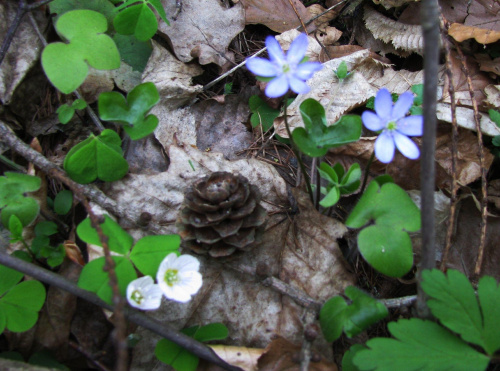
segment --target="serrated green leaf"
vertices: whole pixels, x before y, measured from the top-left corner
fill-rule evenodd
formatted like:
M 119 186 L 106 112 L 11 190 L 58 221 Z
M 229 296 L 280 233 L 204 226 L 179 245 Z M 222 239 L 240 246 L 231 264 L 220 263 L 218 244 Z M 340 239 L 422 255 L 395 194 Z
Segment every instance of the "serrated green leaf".
M 28 330 L 35 325 L 38 319 L 38 312 L 44 304 L 46 295 L 44 286 L 40 282 L 32 280 L 22 282 L 14 287 L 3 296 L 0 300 L 0 312 L 4 312 L 6 319 L 6 327 L 9 331 L 16 332 L 23 332 Z
M 46 46 L 42 53 L 42 66 L 50 82 L 63 93 L 68 94 L 77 89 L 83 82 L 87 76 L 89 65 L 97 69 L 105 70 L 116 69 L 120 67 L 120 58 L 119 53 L 112 39 L 104 33 L 107 29 L 107 20 L 103 15 L 91 10 L 73 10 L 62 15 L 56 22 L 55 27 L 60 36 L 70 42 L 68 44 L 60 42 L 52 43 Z
M 266 102 L 256 95 L 252 95 L 249 100 L 249 107 L 252 113 L 251 118 L 250 117 L 252 127 L 256 127 L 261 124 L 264 132 L 268 131 L 273 125 L 274 120 L 279 116 L 280 110 L 269 107 Z
M 117 14 L 113 20 L 114 27 L 117 32 L 124 35 L 134 35 L 139 40 L 146 41 L 152 38 L 158 29 L 158 23 L 155 15 L 153 12 L 145 2 L 141 2 L 141 3 L 133 5 L 122 10 Z
M 108 273 L 103 270 L 105 263 L 105 257 L 101 257 L 90 262 L 84 267 L 79 277 L 78 286 L 84 289 L 95 293 L 103 300 L 112 305 L 112 290 L 109 284 L 109 278 Z M 121 295 L 125 297 L 127 285 L 138 277 L 131 262 L 126 257 L 113 256 L 112 258 L 115 264 L 115 272 L 117 277 L 119 290 Z
M 220 323 L 213 323 L 200 327 L 195 333 L 193 338 L 201 342 L 206 342 L 216 340 L 221 340 L 225 339 L 229 335 L 228 328 L 224 324 Z
M 73 202 L 73 193 L 69 190 L 61 190 L 56 196 L 54 200 L 54 211 L 59 215 L 66 215 L 71 209 Z
M 134 140 L 142 138 L 152 133 L 158 124 L 158 118 L 153 115 L 146 115 L 151 108 L 159 102 L 159 94 L 154 83 L 150 82 L 146 82 L 137 86 L 125 97 L 119 93 L 115 92 L 107 92 L 100 94 L 98 101 L 99 114 L 102 120 L 117 122 L 124 125 L 124 129 L 130 136 Z
M 394 338 L 375 338 L 368 341 L 366 345 L 370 349 L 360 350 L 353 357 L 354 364 L 361 370 L 393 370 L 404 371 L 423 370 L 427 371 L 434 370 L 475 371 L 485 370 L 489 362 L 489 358 L 485 355 L 468 346 L 465 342 L 434 322 L 414 318 L 409 320 L 405 319 L 389 323 L 388 328 Z
M 122 229 L 118 223 L 113 220 L 106 214 L 104 217 L 104 223 L 101 224 L 102 231 L 108 238 L 108 246 L 110 250 L 119 254 L 124 255 L 130 251 L 133 243 L 133 238 L 126 231 Z M 102 247 L 102 245 L 97 232 L 92 226 L 90 218 L 85 218 L 78 226 L 76 231 L 79 238 L 83 240 L 84 242 Z
M 180 245 L 180 237 L 177 235 L 156 235 L 154 236 L 147 236 L 140 239 L 135 245 L 130 255 L 130 258 L 139 271 L 145 275 L 149 275 L 155 278 L 159 266 L 162 260 L 171 252 L 178 252 Z
M 128 171 L 128 164 L 121 154 L 121 140 L 116 132 L 107 128 L 97 137 L 92 135 L 82 142 L 73 147 L 68 153 L 64 161 L 64 168 L 70 177 L 75 181 L 82 184 L 86 184 L 98 179 L 109 182 L 121 179 Z
M 500 127 L 500 112 L 492 109 L 491 109 L 488 111 L 490 119 L 499 127 Z
M 113 37 L 121 56 L 122 60 L 133 68 L 133 70 L 137 71 L 142 73 L 144 70 L 151 55 L 153 50 L 150 41 L 142 41 L 138 40 L 135 36 L 131 35 L 122 35 L 117 33 Z

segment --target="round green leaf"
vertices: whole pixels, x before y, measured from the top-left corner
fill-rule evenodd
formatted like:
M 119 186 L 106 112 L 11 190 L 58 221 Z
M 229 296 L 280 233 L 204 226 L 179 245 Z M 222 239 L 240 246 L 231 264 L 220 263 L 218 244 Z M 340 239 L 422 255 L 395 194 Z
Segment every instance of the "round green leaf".
M 323 306 L 320 311 L 320 324 L 323 334 L 325 338 L 328 342 L 333 342 L 341 336 L 345 320 L 345 310 L 347 306 L 345 299 L 340 296 L 335 296 L 327 301 Z
M 162 260 L 171 252 L 178 252 L 181 240 L 179 235 L 156 235 L 152 236 L 148 236 L 144 237 L 137 242 L 131 251 L 130 258 L 139 271 L 145 275 L 149 275 L 155 277 L 159 266 Z
M 194 335 L 194 339 L 195 339 L 201 342 L 206 342 L 216 340 L 221 340 L 225 339 L 229 335 L 228 328 L 224 324 L 220 323 L 212 323 L 207 325 L 206 325 L 199 328 Z
M 0 264 L 0 297 L 6 292 L 12 288 L 23 278 L 24 274 L 20 272 Z
M 133 237 L 121 228 L 119 224 L 106 215 L 104 216 L 105 221 L 101 226 L 103 232 L 108 238 L 108 246 L 110 250 L 119 254 L 124 255 L 128 253 L 133 243 Z M 85 218 L 78 226 L 76 231 L 79 238 L 83 240 L 84 242 L 102 247 L 102 245 L 96 230 L 92 226 L 90 218 Z
M 319 203 L 321 206 L 326 208 L 334 205 L 339 201 L 340 197 L 340 193 L 339 188 L 335 185 L 333 185 L 326 195 Z
M 12 215 L 16 215 L 21 222 L 24 227 L 28 225 L 35 220 L 38 215 L 40 208 L 38 204 L 34 199 L 26 197 L 20 196 L 9 201 L 8 205 L 1 210 L 1 220 L 4 226 L 7 226 Z
M 382 225 L 374 225 L 366 228 L 361 231 L 358 236 L 358 248 L 364 259 L 378 271 L 390 277 L 400 277 L 409 272 L 413 264 L 413 254 L 411 240 L 408 233 L 396 229 L 390 226 Z
M 70 121 L 74 114 L 75 113 L 75 109 L 67 104 L 62 104 L 56 111 L 59 120 L 61 124 L 66 124 Z
M 116 33 L 113 37 L 121 56 L 122 60 L 133 68 L 133 70 L 137 71 L 141 73 L 143 72 L 152 53 L 152 49 L 151 42 L 148 41 L 146 42 L 138 40 L 132 35 L 123 35 Z
M 61 190 L 56 196 L 54 200 L 54 210 L 57 214 L 62 215 L 66 215 L 70 210 L 72 206 L 73 202 L 73 193 L 69 190 Z
M 138 40 L 145 41 L 153 37 L 157 30 L 158 24 L 155 15 L 152 10 L 148 7 L 147 3 L 144 2 L 139 4 L 133 5 L 123 10 L 114 17 L 113 24 L 116 31 L 121 34 L 128 35 L 134 35 Z

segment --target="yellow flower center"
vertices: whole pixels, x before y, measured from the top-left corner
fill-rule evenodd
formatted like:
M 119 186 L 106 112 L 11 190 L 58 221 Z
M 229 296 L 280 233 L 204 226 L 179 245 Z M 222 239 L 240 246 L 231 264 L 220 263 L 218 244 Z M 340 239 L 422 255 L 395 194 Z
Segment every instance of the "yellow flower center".
M 137 303 L 137 304 L 141 304 L 144 299 L 144 297 L 139 290 L 134 290 L 131 295 L 131 299 Z
M 174 269 L 169 269 L 165 272 L 164 279 L 168 286 L 172 287 L 173 285 L 179 281 L 178 272 L 178 270 Z
M 392 131 L 393 130 L 397 129 L 397 123 L 394 121 L 389 121 L 387 125 L 387 129 Z

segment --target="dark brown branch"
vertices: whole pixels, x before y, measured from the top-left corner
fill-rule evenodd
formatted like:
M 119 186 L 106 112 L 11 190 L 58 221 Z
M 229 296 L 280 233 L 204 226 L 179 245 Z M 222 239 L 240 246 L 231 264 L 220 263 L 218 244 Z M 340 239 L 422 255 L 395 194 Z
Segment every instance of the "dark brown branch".
M 197 356 L 215 364 L 227 370 L 234 371 L 241 371 L 241 369 L 227 363 L 217 356 L 212 349 L 188 336 L 179 332 L 167 325 L 147 316 L 140 312 L 131 308 L 126 308 L 125 313 L 126 318 L 138 325 L 143 327 L 177 344 Z M 105 302 L 92 292 L 83 289 L 59 275 L 9 255 L 4 252 L 0 252 L 0 264 L 4 265 L 13 269 L 17 270 L 38 280 L 69 292 L 83 299 L 108 310 L 113 311 L 113 306 Z

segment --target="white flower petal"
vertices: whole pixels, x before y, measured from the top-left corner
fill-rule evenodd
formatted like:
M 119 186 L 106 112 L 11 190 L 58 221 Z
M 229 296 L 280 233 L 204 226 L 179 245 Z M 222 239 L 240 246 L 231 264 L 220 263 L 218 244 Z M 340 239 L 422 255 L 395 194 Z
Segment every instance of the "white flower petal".
M 197 293 L 201 287 L 202 285 L 202 276 L 199 272 L 191 271 L 192 272 L 182 273 L 181 276 L 181 280 L 178 287 L 182 287 L 185 291 L 191 295 L 193 295 Z
M 386 88 L 381 88 L 377 93 L 375 98 L 374 107 L 377 114 L 380 118 L 386 121 L 388 121 L 393 118 L 391 117 L 393 104 L 392 101 L 392 97 L 390 93 Z
M 410 109 L 413 103 L 414 97 L 412 93 L 410 92 L 406 92 L 402 94 L 399 97 L 392 110 L 392 120 L 397 120 L 406 116 L 406 115 Z
M 127 300 L 129 304 L 133 307 L 144 310 L 153 310 L 158 309 L 161 304 L 162 291 L 158 285 L 154 284 L 153 279 L 149 276 L 145 276 L 132 281 L 131 281 L 127 287 Z
M 310 87 L 303 81 L 291 75 L 290 77 L 289 75 L 289 80 L 290 86 L 293 91 L 298 94 L 304 94 L 309 92 L 310 91 Z
M 198 259 L 190 255 L 182 255 L 177 258 L 173 266 L 181 272 L 198 271 L 200 266 L 200 263 Z
M 286 59 L 291 66 L 296 65 L 301 62 L 305 55 L 307 50 L 308 42 L 308 36 L 304 33 L 302 33 L 294 39 L 290 46 L 289 50 L 288 50 Z
M 287 77 L 285 75 L 281 75 L 269 82 L 266 88 L 265 92 L 266 96 L 270 97 L 271 98 L 275 98 L 283 96 L 288 90 L 289 89 L 289 85 Z
M 385 122 L 379 118 L 379 116 L 374 113 L 370 111 L 366 111 L 361 114 L 362 121 L 365 127 L 372 131 L 377 131 L 381 130 L 385 128 Z
M 315 72 L 319 71 L 323 68 L 322 64 L 318 62 L 306 62 L 298 65 L 296 70 L 294 74 L 296 77 L 302 80 L 307 80 L 311 78 Z
M 191 295 L 187 292 L 185 291 L 183 287 L 179 286 L 174 286 L 167 292 L 165 292 L 165 295 L 168 299 L 183 303 L 185 303 L 191 300 Z
M 376 140 L 374 145 L 374 149 L 377 159 L 383 163 L 390 163 L 394 156 L 395 147 L 394 140 L 390 132 L 385 131 L 380 134 Z
M 401 119 L 397 121 L 397 131 L 407 136 L 419 136 L 423 135 L 423 116 L 413 115 L 415 116 L 409 116 Z
M 406 157 L 410 159 L 416 159 L 419 157 L 420 153 L 418 146 L 410 139 L 406 136 L 402 134 L 395 131 L 394 133 L 394 141 L 399 151 Z
M 285 64 L 286 62 L 285 56 L 280 45 L 276 39 L 272 36 L 268 36 L 265 41 L 269 57 L 270 57 L 271 61 L 273 61 L 277 62 L 281 66 Z
M 272 77 L 277 75 L 276 66 L 270 61 L 266 59 L 254 57 L 247 60 L 246 63 L 247 68 L 254 74 L 258 76 L 267 77 Z

